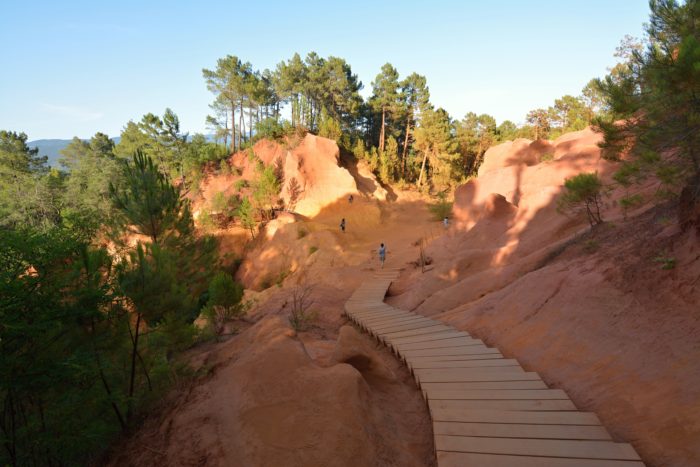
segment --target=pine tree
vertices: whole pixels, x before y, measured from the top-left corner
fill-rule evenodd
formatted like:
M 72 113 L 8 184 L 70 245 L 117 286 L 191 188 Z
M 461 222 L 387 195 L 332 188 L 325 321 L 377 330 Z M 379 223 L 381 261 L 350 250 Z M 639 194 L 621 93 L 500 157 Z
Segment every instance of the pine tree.
M 249 230 L 253 239 L 255 239 L 255 232 L 257 225 L 252 205 L 247 197 L 244 197 L 241 202 L 238 208 L 238 217 L 242 225 L 245 229 Z
M 646 28 L 648 39 L 645 49 L 641 50 L 633 45 L 626 48 L 628 60 L 618 72 L 598 81 L 610 107 L 610 114 L 597 121 L 605 137 L 603 146 L 605 158 L 619 159 L 622 154 L 629 153 L 631 158 L 623 164 L 635 167 L 627 173 L 653 173 L 673 193 L 676 187 L 684 187 L 681 196 L 681 226 L 700 225 L 700 210 L 695 208 L 700 202 L 700 107 L 698 100 L 700 93 L 700 26 L 700 0 L 691 0 L 681 3 L 674 0 L 652 0 L 650 21 Z
M 398 78 L 399 76 L 397 71 L 389 62 L 382 66 L 380 73 L 376 77 L 372 84 L 373 92 L 371 103 L 374 108 L 381 116 L 380 130 L 378 144 L 378 150 L 381 154 L 384 150 L 386 135 L 387 119 L 391 119 L 392 114 L 396 111 L 399 85 Z
M 454 178 L 454 167 L 458 157 L 456 142 L 453 137 L 452 124 L 449 115 L 443 108 L 435 110 L 429 109 L 424 112 L 420 126 L 416 131 L 416 149 L 423 155 L 419 177 L 417 182 L 419 186 L 423 185 L 429 174 L 438 185 L 444 186 L 449 184 Z

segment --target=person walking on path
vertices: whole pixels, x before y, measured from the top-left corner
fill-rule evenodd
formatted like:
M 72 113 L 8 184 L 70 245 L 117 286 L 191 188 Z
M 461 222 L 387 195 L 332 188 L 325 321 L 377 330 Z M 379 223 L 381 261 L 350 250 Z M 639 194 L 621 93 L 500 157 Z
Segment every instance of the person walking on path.
M 381 243 L 378 252 L 381 265 L 381 268 L 385 267 L 384 266 L 385 261 L 386 257 L 386 248 L 384 244 L 385 243 Z
M 345 218 L 342 218 L 340 225 L 340 228 L 343 233 L 345 233 L 346 223 Z
M 445 216 L 443 220 L 443 224 L 445 229 L 447 229 L 449 226 L 449 220 L 447 216 Z
M 354 199 L 354 197 L 351 193 L 348 198 L 349 205 L 350 204 L 352 204 Z

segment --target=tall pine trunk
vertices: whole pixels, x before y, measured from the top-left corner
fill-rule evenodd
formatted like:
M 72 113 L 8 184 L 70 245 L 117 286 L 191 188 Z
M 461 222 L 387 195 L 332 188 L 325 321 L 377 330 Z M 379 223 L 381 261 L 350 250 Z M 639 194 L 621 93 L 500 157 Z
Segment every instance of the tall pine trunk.
M 232 122 L 231 131 L 231 135 L 232 153 L 235 153 L 236 149 L 235 128 L 235 104 L 232 100 L 231 105 L 231 124 Z
M 385 116 L 386 112 L 385 107 L 382 107 L 382 120 L 380 133 L 379 144 L 379 152 L 383 154 L 385 142 Z
M 244 117 L 243 99 L 240 100 L 239 115 L 239 151 L 242 147 L 243 139 L 245 134 Z
M 137 312 L 137 318 L 135 331 L 132 343 L 131 368 L 130 369 L 130 378 L 127 409 L 127 420 L 131 418 L 133 405 L 133 398 L 135 387 L 135 383 L 136 363 L 138 348 L 138 344 L 140 332 L 141 314 Z
M 419 186 L 421 186 L 423 177 L 425 170 L 428 152 L 426 151 L 423 158 L 420 172 L 419 177 L 417 184 Z
M 410 124 L 412 116 L 407 119 L 406 127 L 405 136 L 402 154 L 402 178 L 405 179 L 406 175 L 406 161 L 408 144 L 410 132 Z

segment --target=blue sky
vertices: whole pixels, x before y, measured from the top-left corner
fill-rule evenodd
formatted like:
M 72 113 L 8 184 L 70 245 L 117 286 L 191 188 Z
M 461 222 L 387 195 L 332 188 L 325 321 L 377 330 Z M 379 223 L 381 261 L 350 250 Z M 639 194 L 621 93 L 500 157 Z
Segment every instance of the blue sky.
M 100 130 L 116 137 L 128 120 L 137 120 L 147 112 L 162 114 L 167 106 L 179 114 L 184 131 L 204 131 L 204 119 L 213 96 L 207 91 L 200 69 L 214 67 L 217 59 L 228 54 L 237 55 L 258 69 L 271 68 L 297 51 L 303 56 L 312 49 L 323 56 L 333 55 L 345 58 L 365 85 L 364 96 L 370 92 L 370 84 L 384 62 L 392 62 L 402 77 L 414 71 L 427 76 L 433 103 L 446 109 L 457 119 L 469 111 L 492 114 L 499 123 L 506 118 L 520 123 L 529 109 L 549 106 L 559 95 L 577 94 L 590 78 L 603 75 L 614 62 L 613 51 L 625 34 L 641 37 L 643 23 L 649 18 L 646 0 L 611 0 L 563 1 L 546 0 L 456 1 L 359 1 L 336 3 L 329 1 L 206 2 L 162 1 L 5 1 L 0 16 L 0 41 L 3 53 L 3 68 L 0 72 L 0 128 L 26 132 L 30 139 L 88 137 Z

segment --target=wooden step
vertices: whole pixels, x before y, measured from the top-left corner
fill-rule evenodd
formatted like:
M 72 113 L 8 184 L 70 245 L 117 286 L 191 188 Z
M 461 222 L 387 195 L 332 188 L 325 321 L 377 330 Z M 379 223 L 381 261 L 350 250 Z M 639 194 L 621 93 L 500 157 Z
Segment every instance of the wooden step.
M 433 426 L 434 435 L 469 436 L 503 438 L 527 438 L 585 440 L 611 440 L 609 433 L 601 426 L 553 425 L 512 424 L 494 423 L 471 423 L 434 421 Z
M 438 383 L 424 382 L 421 383 L 421 388 L 424 392 L 434 390 L 460 390 L 464 389 L 469 390 L 509 390 L 514 389 L 518 390 L 525 389 L 547 389 L 546 384 L 542 380 L 531 381 L 500 381 L 478 382 L 442 382 Z
M 421 357 L 444 356 L 455 356 L 481 354 L 489 354 L 500 353 L 498 349 L 486 347 L 485 345 L 465 345 L 458 347 L 440 348 L 430 349 L 406 350 L 406 351 L 399 349 L 401 354 L 407 357 Z
M 391 339 L 403 337 L 414 336 L 425 334 L 428 334 L 440 331 L 449 330 L 450 328 L 444 325 L 432 325 L 427 327 L 419 329 L 410 330 L 391 333 L 382 333 L 381 335 L 386 339 Z
M 374 327 L 378 327 L 383 325 L 401 322 L 405 323 L 422 320 L 426 320 L 430 318 L 421 317 L 414 315 L 406 315 L 398 317 L 383 317 L 369 318 L 362 320 L 366 324 L 371 325 Z
M 443 331 L 430 334 L 426 335 L 416 336 L 410 336 L 402 338 L 398 338 L 392 339 L 392 345 L 399 345 L 405 343 L 413 343 L 446 339 L 451 338 L 466 337 L 470 337 L 467 333 L 453 329 L 448 329 L 447 331 Z
M 427 319 L 405 323 L 394 323 L 385 325 L 380 327 L 376 327 L 372 326 L 372 333 L 376 334 L 380 334 L 388 332 L 395 332 L 407 330 L 423 328 L 427 326 L 432 326 L 440 324 L 435 321 Z
M 485 467 L 644 467 L 643 463 L 639 461 L 598 460 L 586 459 L 573 459 L 544 457 L 522 456 L 502 455 L 438 451 L 437 455 L 438 467 Z
M 420 361 L 416 362 L 412 360 L 408 363 L 412 369 L 446 368 L 465 368 L 488 367 L 520 367 L 516 359 L 505 359 L 501 358 L 499 359 L 456 361 Z
M 419 342 L 400 344 L 396 344 L 399 348 L 406 351 L 411 350 L 419 350 L 437 348 L 459 347 L 460 346 L 467 345 L 484 344 L 481 340 L 468 337 L 456 337 L 448 339 L 443 339 Z
M 434 389 L 429 392 L 431 399 L 436 400 L 548 400 L 570 400 L 563 390 L 557 389 L 523 390 L 444 390 Z
M 503 356 L 499 353 L 495 353 L 464 355 L 450 355 L 421 357 L 411 356 L 411 363 L 432 362 L 462 361 L 484 360 L 491 359 L 503 359 Z
M 483 370 L 483 368 L 466 369 L 416 369 L 414 372 L 421 383 L 438 382 L 484 382 L 507 381 L 540 381 L 539 374 L 532 372 L 525 372 L 521 369 L 517 370 L 506 370 L 511 367 L 505 367 L 502 371 L 496 372 L 488 371 L 474 371 L 477 370 Z
M 544 400 L 437 400 L 430 397 L 429 404 L 430 409 L 462 410 L 475 409 L 492 410 L 515 411 L 577 411 L 575 405 L 569 400 L 552 400 L 548 399 Z
M 572 412 L 568 411 L 558 412 L 511 411 L 493 410 L 456 409 L 432 408 L 431 412 L 434 421 L 468 422 L 477 423 L 502 423 L 556 425 L 601 425 L 596 414 L 584 412 Z
M 637 461 L 641 459 L 631 446 L 627 444 L 608 441 L 569 440 L 525 439 L 472 437 L 440 435 L 435 435 L 436 450 L 442 451 L 529 456 L 614 460 L 630 460 Z

